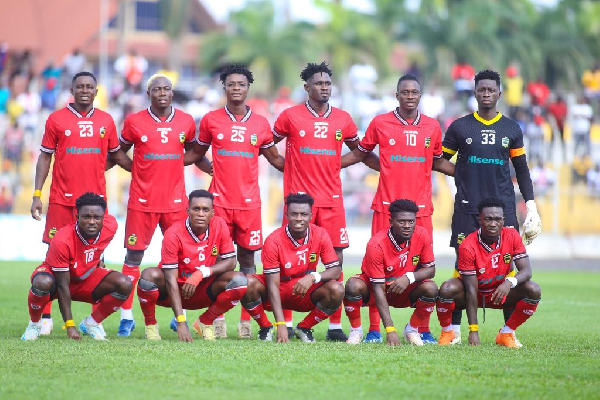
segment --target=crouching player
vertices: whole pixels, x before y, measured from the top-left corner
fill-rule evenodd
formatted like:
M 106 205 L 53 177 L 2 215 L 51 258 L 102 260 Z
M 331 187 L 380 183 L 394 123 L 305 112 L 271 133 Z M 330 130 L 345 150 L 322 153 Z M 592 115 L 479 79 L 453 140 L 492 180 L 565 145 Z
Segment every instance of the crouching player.
M 512 228 L 504 228 L 504 202 L 497 198 L 489 198 L 479 202 L 478 209 L 481 228 L 467 236 L 459 246 L 458 255 L 458 270 L 461 278 L 452 278 L 441 285 L 437 307 L 437 313 L 442 329 L 439 345 L 451 345 L 456 336 L 451 326 L 452 312 L 456 309 L 466 309 L 469 325 L 468 344 L 478 346 L 480 342 L 478 331 L 477 309 L 487 307 L 514 311 L 496 337 L 497 345 L 515 348 L 520 347 L 520 343 L 516 341 L 514 331 L 535 313 L 541 297 L 541 290 L 538 284 L 530 280 L 532 274 L 528 256 L 518 231 Z M 514 276 L 508 276 L 511 266 L 513 260 L 518 273 Z
M 74 324 L 71 309 L 71 300 L 85 302 L 98 305 L 92 313 L 80 323 L 79 328 L 84 335 L 88 335 L 97 340 L 107 340 L 105 335 L 99 324 L 121 306 L 131 294 L 132 284 L 129 278 L 119 272 L 104 268 L 101 259 L 103 252 L 113 238 L 117 230 L 117 223 L 114 217 L 105 213 L 107 206 L 106 201 L 100 195 L 88 192 L 80 196 L 76 201 L 76 223 L 64 227 L 54 236 L 43 264 L 34 270 L 31 280 L 32 284 L 28 297 L 30 320 L 28 327 L 22 336 L 22 340 L 36 340 L 40 335 L 42 311 L 48 302 L 57 298 L 64 321 L 68 338 L 79 340 L 80 336 Z
M 195 190 L 190 193 L 186 219 L 175 224 L 166 231 L 162 242 L 161 261 L 158 267 L 147 268 L 142 272 L 138 285 L 137 293 L 145 320 L 145 335 L 148 340 L 161 340 L 155 315 L 156 305 L 172 308 L 178 323 L 177 333 L 180 341 L 190 342 L 193 341 L 182 309 L 193 310 L 208 308 L 193 325 L 197 333 L 206 340 L 216 340 L 213 323 L 215 318 L 233 308 L 246 292 L 247 278 L 240 272 L 235 272 L 236 260 L 233 244 L 225 220 L 220 217 L 214 216 L 213 195 L 205 190 Z
M 315 342 L 311 328 L 320 322 L 329 318 L 342 304 L 344 290 L 342 282 L 337 282 L 341 273 L 341 268 L 330 237 L 325 229 L 310 223 L 314 200 L 309 194 L 289 194 L 286 198 L 286 216 L 289 223 L 270 234 L 265 241 L 262 252 L 263 274 L 248 275 L 248 290 L 242 301 L 242 305 L 260 326 L 259 340 L 272 340 L 272 325 L 265 313 L 265 309 L 274 312 L 277 342 L 288 342 L 289 338 L 283 314 L 283 309 L 310 313 L 295 327 L 295 335 L 304 342 Z M 315 272 L 320 258 L 326 269 L 323 273 Z
M 401 308 L 412 307 L 416 308 L 404 330 L 403 335 L 406 341 L 421 347 L 423 343 L 418 331 L 433 311 L 438 291 L 437 285 L 431 280 L 435 274 L 435 263 L 432 245 L 432 239 L 426 228 L 416 225 L 416 216 L 419 210 L 415 202 L 405 199 L 393 201 L 389 206 L 390 226 L 388 230 L 380 231 L 369 240 L 362 264 L 362 273 L 349 279 L 346 284 L 344 306 L 351 325 L 351 330 L 347 343 L 359 344 L 363 336 L 360 307 L 376 305 L 385 327 L 387 345 L 394 346 L 401 344 L 390 314 L 389 307 Z

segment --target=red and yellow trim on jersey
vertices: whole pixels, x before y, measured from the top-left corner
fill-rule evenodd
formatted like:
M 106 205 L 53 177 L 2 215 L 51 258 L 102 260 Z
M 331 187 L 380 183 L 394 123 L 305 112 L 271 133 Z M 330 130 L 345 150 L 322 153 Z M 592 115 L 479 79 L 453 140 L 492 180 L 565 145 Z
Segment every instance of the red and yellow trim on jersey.
M 521 148 L 510 149 L 509 152 L 510 158 L 512 158 L 526 154 L 525 153 L 525 151 L 524 147 L 519 147 Z
M 502 113 L 498 112 L 496 116 L 493 119 L 489 120 L 485 120 L 476 112 L 473 113 L 474 118 L 485 125 L 491 125 L 498 121 L 502 116 Z

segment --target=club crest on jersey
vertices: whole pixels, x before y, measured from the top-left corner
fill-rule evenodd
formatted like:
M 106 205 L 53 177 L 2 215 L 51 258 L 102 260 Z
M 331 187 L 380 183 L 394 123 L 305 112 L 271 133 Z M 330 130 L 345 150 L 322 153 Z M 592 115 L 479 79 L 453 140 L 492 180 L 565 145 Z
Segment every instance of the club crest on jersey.
M 145 143 L 145 141 L 146 143 L 148 139 L 146 135 L 144 135 L 141 137 L 141 141 Z
M 128 238 L 127 241 L 128 245 L 131 246 L 135 246 L 137 242 L 138 239 L 136 235 L 135 234 L 131 234 Z
M 310 253 L 309 260 L 309 262 L 316 262 L 317 260 L 317 254 L 315 253 Z
M 100 137 L 103 138 L 104 138 L 106 132 L 106 128 L 105 127 L 101 127 L 99 133 L 100 131 Z
M 503 139 L 502 137 L 502 142 L 501 142 L 503 147 L 506 148 L 508 148 L 509 144 L 509 139 L 508 137 L 504 137 Z
M 425 140 L 425 147 L 428 148 L 430 147 L 430 141 L 431 141 L 430 137 L 426 137 Z
M 67 137 L 71 135 L 71 130 L 66 129 L 64 133 L 65 133 L 65 137 L 66 135 Z
M 257 143 L 257 139 L 258 139 L 256 134 L 252 134 L 250 137 L 250 141 L 251 145 L 256 145 Z
M 467 138 L 466 141 L 467 144 L 471 144 L 472 143 L 472 139 L 471 138 Z
M 464 240 L 465 238 L 465 234 L 463 233 L 461 233 L 457 235 L 457 244 L 461 244 Z
M 306 133 L 305 132 L 304 130 L 300 130 L 299 133 L 300 136 L 303 137 L 304 137 Z
M 391 145 L 395 145 L 396 142 L 395 139 L 394 140 L 393 138 L 389 140 L 389 144 Z
M 211 253 L 212 256 L 217 256 L 218 254 L 218 249 L 216 245 L 213 245 Z
M 416 266 L 416 264 L 417 266 L 420 260 L 420 256 L 418 255 L 416 255 L 412 257 L 412 264 Z
M 503 259 L 505 264 L 509 264 L 512 260 L 512 258 L 511 254 L 507 253 L 503 255 Z
M 341 141 L 342 139 L 342 130 L 340 129 L 339 128 L 336 132 L 335 138 L 337 141 Z
M 291 266 L 291 262 L 287 262 L 284 267 L 286 269 L 290 269 L 292 265 Z
M 191 261 L 190 259 L 186 257 L 186 258 L 183 259 L 183 261 L 185 264 L 189 264 L 190 260 Z
M 57 233 L 57 229 L 56 227 L 52 227 L 49 231 L 48 235 L 51 240 L 55 235 Z
M 182 142 L 182 145 L 185 141 L 185 132 L 180 132 L 179 135 L 179 140 L 181 144 Z

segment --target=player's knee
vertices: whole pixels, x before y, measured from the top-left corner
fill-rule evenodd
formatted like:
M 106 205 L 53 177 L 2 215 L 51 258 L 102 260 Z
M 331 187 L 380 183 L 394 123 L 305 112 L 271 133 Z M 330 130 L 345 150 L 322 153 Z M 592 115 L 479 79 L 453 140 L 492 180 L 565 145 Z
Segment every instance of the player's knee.
M 361 290 L 361 283 L 363 283 L 362 280 L 355 278 L 351 278 L 346 282 L 345 289 L 345 295 L 348 296 L 353 297 L 359 295 Z
M 133 285 L 131 279 L 127 276 L 119 273 L 117 278 L 115 280 L 115 287 L 116 285 L 115 291 L 120 294 L 125 295 L 129 295 L 133 289 Z
M 457 293 L 462 289 L 462 285 L 457 278 L 453 278 L 444 282 L 440 287 L 438 293 L 439 297 L 448 299 L 450 298 L 454 298 Z
M 44 292 L 45 294 L 53 292 L 55 289 L 55 279 L 52 275 L 43 273 L 42 274 L 38 274 L 34 276 L 32 283 L 32 290 L 34 289 L 40 292 Z
M 140 278 L 138 282 L 138 287 L 143 290 L 146 291 L 152 291 L 158 289 L 158 286 L 154 282 L 146 280 L 147 279 L 141 278 Z
M 421 297 L 422 296 L 429 298 L 437 298 L 438 294 L 438 288 L 436 283 L 432 281 L 428 281 L 426 282 L 425 282 L 420 285 L 422 289 L 421 293 Z
M 331 299 L 336 302 L 341 302 L 342 301 L 345 294 L 345 292 L 343 284 L 339 282 L 335 281 L 329 281 L 326 285 Z
M 536 300 L 541 298 L 541 288 L 536 282 L 532 281 L 528 281 L 523 284 L 523 288 L 525 292 L 526 297 L 532 299 Z
M 228 290 L 244 286 L 247 286 L 248 281 L 246 277 L 246 276 L 239 272 L 237 272 L 230 280 L 226 286 L 224 290 Z
M 140 275 L 140 279 L 143 279 L 147 281 L 151 281 L 156 282 L 162 272 L 159 268 L 155 267 L 151 267 L 143 270 Z

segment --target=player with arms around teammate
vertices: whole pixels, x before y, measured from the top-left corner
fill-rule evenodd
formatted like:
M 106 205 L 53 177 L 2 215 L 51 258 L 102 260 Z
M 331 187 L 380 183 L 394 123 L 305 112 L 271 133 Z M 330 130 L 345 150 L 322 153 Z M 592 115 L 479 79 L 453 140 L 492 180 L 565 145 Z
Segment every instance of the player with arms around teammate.
M 147 109 L 131 115 L 125 120 L 121 138 L 121 146 L 126 152 L 134 145 L 134 153 L 125 231 L 125 246 L 127 251 L 122 271 L 125 275 L 129 276 L 135 286 L 140 275 L 139 267 L 145 251 L 149 245 L 157 225 L 159 225 L 163 233 L 173 224 L 186 218 L 187 199 L 184 180 L 184 153 L 193 147 L 195 140 L 195 122 L 190 115 L 172 106 L 173 89 L 170 81 L 165 75 L 155 74 L 147 80 L 147 94 L 151 104 Z M 123 306 L 121 312 L 121 320 L 118 332 L 118 336 L 129 336 L 135 325 L 131 309 L 134 298 L 130 298 Z
M 442 137 L 440 125 L 436 120 L 420 113 L 418 110 L 421 94 L 420 84 L 414 75 L 406 74 L 398 80 L 396 97 L 400 105 L 395 110 L 375 117 L 369 126 L 363 138 L 356 149 L 342 157 L 342 168 L 360 162 L 378 146 L 381 169 L 378 186 L 373 202 L 372 236 L 389 228 L 390 215 L 388 208 L 394 199 L 410 199 L 416 202 L 418 208 L 416 224 L 425 228 L 432 238 L 432 215 L 433 211 L 432 196 L 431 171 L 435 170 L 451 176 L 454 174 L 454 165 L 442 157 Z M 371 305 L 370 310 L 370 327 L 365 342 L 382 342 L 380 327 L 380 319 L 376 305 Z M 420 335 L 424 343 L 437 343 L 429 328 L 429 319 L 425 318 L 423 326 L 419 327 Z
M 468 235 L 459 247 L 458 260 L 458 268 L 461 278 L 452 278 L 441 285 L 437 305 L 437 313 L 442 329 L 439 345 L 451 345 L 455 336 L 451 324 L 453 309 L 466 309 L 469 326 L 468 344 L 476 346 L 480 344 L 478 329 L 477 308 L 485 307 L 515 310 L 495 339 L 498 345 L 514 348 L 521 347 L 515 337 L 514 331 L 534 314 L 541 297 L 541 290 L 538 284 L 530 280 L 532 275 L 529 259 L 519 233 L 515 229 L 504 227 L 504 202 L 497 198 L 489 198 L 480 202 L 478 206 L 481 229 Z M 518 272 L 513 276 L 509 276 L 513 260 Z
M 42 241 L 48 245 L 59 229 L 76 221 L 75 201 L 84 193 L 89 191 L 99 194 L 106 199 L 106 186 L 104 174 L 108 159 L 112 164 L 116 163 L 130 172 L 131 160 L 120 148 L 114 121 L 109 114 L 94 107 L 93 103 L 97 92 L 97 80 L 91 72 L 78 72 L 72 79 L 70 91 L 73 96 L 74 102 L 61 109 L 50 114 L 47 120 L 36 167 L 35 186 L 31 208 L 31 216 L 39 222 L 42 212 L 41 191 L 49 172 L 53 154 L 55 158 L 45 228 Z M 53 302 L 49 302 L 43 313 L 41 335 L 50 334 L 52 330 L 51 307 Z
M 99 324 L 121 306 L 132 293 L 132 282 L 121 273 L 102 267 L 101 257 L 104 251 L 115 235 L 117 228 L 117 222 L 113 216 L 106 214 L 106 201 L 100 195 L 92 193 L 84 193 L 76 201 L 76 222 L 61 228 L 51 242 L 44 263 L 34 270 L 31 279 L 32 284 L 28 298 L 30 321 L 22 340 L 34 340 L 39 337 L 41 328 L 41 318 L 44 307 L 50 301 L 57 298 L 69 338 L 79 340 L 80 336 L 74 324 L 71 309 L 71 301 L 74 300 L 98 305 L 88 317 L 81 321 L 79 328 L 84 335 L 88 335 L 97 340 L 106 340 L 106 336 L 100 328 Z
M 342 142 L 352 150 L 358 146 L 357 128 L 349 114 L 328 104 L 331 94 L 332 72 L 326 63 L 317 64 L 309 63 L 300 75 L 304 83 L 304 88 L 308 95 L 308 99 L 305 103 L 286 109 L 276 120 L 273 131 L 275 142 L 287 139 L 286 146 L 284 178 L 284 193 L 309 193 L 314 197 L 313 218 L 312 223 L 325 229 L 330 236 L 340 263 L 343 263 L 343 250 L 349 245 L 342 194 L 342 186 L 340 177 Z M 331 340 L 344 341 L 348 339 L 341 329 L 341 309 L 331 316 L 327 338 Z M 365 163 L 374 169 L 379 170 L 378 158 L 371 154 L 365 159 Z M 287 322 L 291 324 L 291 313 L 285 317 Z M 287 224 L 284 211 L 283 225 Z
M 514 189 L 510 174 L 509 161 L 513 164 L 520 191 L 526 203 L 527 215 L 523 227 L 523 243 L 529 245 L 542 230 L 541 222 L 534 199 L 533 187 L 526 159 L 522 132 L 518 124 L 495 110 L 501 94 L 500 89 L 501 85 L 499 73 L 484 69 L 475 76 L 475 95 L 478 105 L 478 111 L 458 119 L 449 126 L 443 141 L 444 158 L 449 159 L 458 152 L 455 173 L 456 192 L 450 246 L 455 248 L 458 256 L 458 246 L 466 236 L 480 228 L 477 206 L 484 198 L 495 197 L 501 199 L 505 205 L 504 215 L 505 219 L 504 226 L 519 228 L 516 213 L 516 202 Z M 461 311 L 457 310 L 453 318 L 453 328 L 456 334 L 455 341 L 460 343 L 460 331 Z M 505 310 L 505 320 L 509 319 L 511 310 Z
M 438 291 L 437 285 L 431 280 L 435 274 L 435 264 L 431 237 L 425 228 L 416 224 L 419 208 L 413 200 L 401 199 L 392 202 L 389 207 L 390 217 L 387 230 L 380 231 L 369 240 L 361 268 L 362 273 L 348 280 L 345 290 L 344 306 L 351 325 L 348 343 L 359 344 L 363 334 L 361 323 L 360 308 L 366 305 L 376 305 L 385 327 L 387 344 L 393 347 L 400 344 L 398 334 L 390 315 L 389 307 L 403 308 L 410 307 L 416 308 L 404 330 L 403 335 L 406 341 L 417 346 L 422 346 L 423 342 L 418 331 L 433 311 Z
M 167 230 L 162 243 L 161 260 L 159 267 L 145 268 L 141 275 L 137 291 L 146 326 L 145 330 L 146 338 L 150 340 L 161 340 L 155 315 L 156 305 L 172 308 L 178 323 L 177 333 L 180 341 L 191 342 L 192 340 L 183 310 L 208 308 L 193 325 L 196 330 L 205 340 L 216 340 L 213 324 L 215 318 L 232 308 L 245 295 L 247 279 L 242 273 L 233 271 L 236 263 L 233 245 L 226 222 L 220 217 L 214 216 L 213 195 L 205 190 L 195 190 L 190 193 L 186 219 L 176 223 Z
M 260 326 L 259 340 L 272 340 L 272 325 L 265 313 L 265 309 L 273 312 L 276 322 L 277 330 L 276 334 L 277 342 L 288 342 L 289 338 L 283 314 L 283 309 L 310 313 L 295 327 L 295 335 L 303 341 L 308 343 L 315 342 L 311 327 L 328 318 L 341 306 L 344 293 L 343 283 L 337 281 L 341 274 L 341 267 L 330 238 L 326 230 L 311 223 L 314 200 L 309 194 L 289 194 L 286 198 L 287 223 L 267 237 L 262 253 L 263 275 L 248 275 L 248 290 L 241 303 Z M 321 273 L 316 271 L 320 258 L 325 267 L 325 271 Z
M 237 257 L 242 274 L 251 274 L 256 272 L 254 253 L 262 248 L 261 201 L 258 180 L 258 156 L 263 155 L 278 171 L 283 171 L 284 158 L 279 155 L 274 143 L 270 126 L 266 118 L 255 113 L 245 104 L 250 86 L 254 81 L 251 71 L 239 64 L 233 64 L 226 67 L 219 76 L 228 102 L 224 107 L 206 114 L 200 122 L 198 144 L 194 149 L 194 162 L 203 158 L 211 145 L 212 147 L 213 177 L 208 190 L 215 196 L 214 204 L 215 215 L 224 218 L 229 227 L 232 238 L 237 245 Z M 243 309 L 241 321 L 238 326 L 238 335 L 242 338 L 251 338 L 250 317 Z M 215 322 L 217 337 L 226 337 L 225 319 L 220 319 Z

